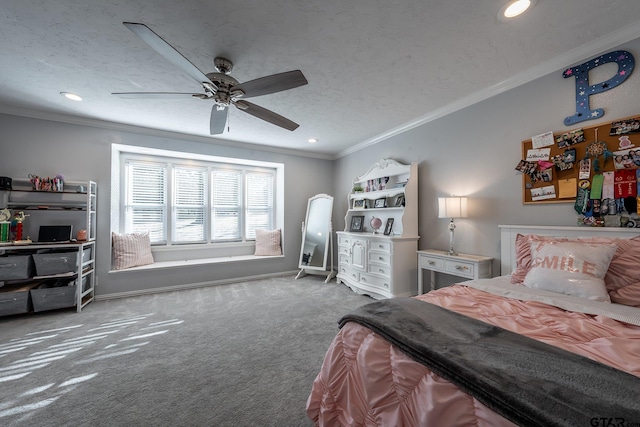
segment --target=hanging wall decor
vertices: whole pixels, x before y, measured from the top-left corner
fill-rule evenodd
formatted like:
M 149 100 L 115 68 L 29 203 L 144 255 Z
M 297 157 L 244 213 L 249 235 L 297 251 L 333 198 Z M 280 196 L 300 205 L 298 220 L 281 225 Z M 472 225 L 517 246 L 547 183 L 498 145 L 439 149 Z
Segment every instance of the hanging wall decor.
M 577 66 L 569 68 L 563 72 L 563 77 L 566 78 L 574 77 L 576 89 L 576 114 L 564 118 L 564 124 L 570 126 L 583 121 L 601 118 L 604 114 L 604 110 L 600 108 L 593 110 L 590 109 L 589 98 L 592 95 L 604 92 L 614 88 L 623 83 L 630 75 L 634 68 L 635 63 L 633 55 L 627 51 L 615 51 L 603 55 Z M 609 63 L 616 63 L 618 67 L 616 74 L 609 79 L 603 82 L 595 84 L 590 84 L 589 79 L 589 71 L 599 66 Z

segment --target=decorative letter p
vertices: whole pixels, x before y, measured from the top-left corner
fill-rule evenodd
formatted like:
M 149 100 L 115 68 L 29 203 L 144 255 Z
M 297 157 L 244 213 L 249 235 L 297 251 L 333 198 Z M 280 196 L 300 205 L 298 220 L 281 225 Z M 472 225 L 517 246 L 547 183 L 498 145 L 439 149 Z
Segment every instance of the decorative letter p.
M 565 117 L 564 124 L 568 126 L 587 120 L 597 119 L 604 115 L 604 109 L 589 110 L 589 96 L 595 94 L 610 90 L 624 82 L 630 75 L 634 67 L 634 58 L 632 54 L 627 51 L 614 51 L 577 66 L 565 70 L 563 74 L 563 78 L 575 77 L 576 91 L 576 115 Z M 589 71 L 594 68 L 610 62 L 615 62 L 618 66 L 618 70 L 615 75 L 608 80 L 604 82 L 593 85 L 589 85 Z

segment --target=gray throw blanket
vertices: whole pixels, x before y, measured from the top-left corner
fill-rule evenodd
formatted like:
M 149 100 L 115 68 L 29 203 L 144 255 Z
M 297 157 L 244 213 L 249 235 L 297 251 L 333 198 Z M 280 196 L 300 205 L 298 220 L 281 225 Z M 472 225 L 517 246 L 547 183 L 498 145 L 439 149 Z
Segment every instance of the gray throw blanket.
M 395 298 L 371 303 L 357 309 L 340 319 L 339 326 L 352 321 L 367 327 L 387 340 L 410 357 L 457 386 L 496 412 L 520 426 L 580 426 L 627 425 L 640 422 L 640 379 L 634 376 L 592 360 L 423 301 L 411 298 Z

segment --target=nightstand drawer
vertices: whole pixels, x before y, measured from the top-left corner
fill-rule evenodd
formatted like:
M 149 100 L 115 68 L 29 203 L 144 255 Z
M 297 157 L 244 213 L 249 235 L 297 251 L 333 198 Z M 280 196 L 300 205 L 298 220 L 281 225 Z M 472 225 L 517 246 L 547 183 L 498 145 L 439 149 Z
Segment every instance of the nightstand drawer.
M 445 271 L 444 264 L 444 260 L 440 258 L 435 258 L 423 255 L 420 255 L 420 268 L 423 268 L 431 270 L 441 271 Z
M 465 277 L 473 279 L 475 276 L 475 267 L 474 263 L 469 263 L 461 261 L 450 261 L 446 260 L 445 263 L 445 272 L 458 276 Z

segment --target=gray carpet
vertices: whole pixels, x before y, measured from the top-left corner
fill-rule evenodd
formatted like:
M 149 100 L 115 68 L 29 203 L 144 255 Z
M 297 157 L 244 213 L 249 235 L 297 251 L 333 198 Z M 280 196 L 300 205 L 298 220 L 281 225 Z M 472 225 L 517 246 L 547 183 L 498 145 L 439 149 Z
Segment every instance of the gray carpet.
M 312 426 L 305 413 L 306 400 L 327 348 L 337 332 L 337 320 L 347 312 L 373 300 L 355 294 L 343 285 L 325 284 L 321 276 L 308 276 L 298 280 L 278 278 L 91 303 L 80 313 L 64 310 L 0 318 L 0 426 Z

